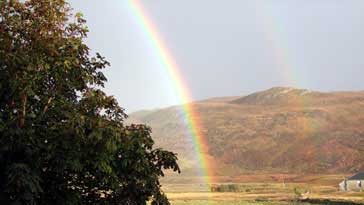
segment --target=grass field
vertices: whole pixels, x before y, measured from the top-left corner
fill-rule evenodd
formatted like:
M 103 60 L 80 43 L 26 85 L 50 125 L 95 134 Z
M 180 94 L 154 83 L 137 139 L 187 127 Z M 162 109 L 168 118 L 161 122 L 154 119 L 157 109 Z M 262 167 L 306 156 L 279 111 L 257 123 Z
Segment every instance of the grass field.
M 259 181 L 256 175 L 253 180 L 249 180 L 249 176 L 242 176 L 237 184 L 230 181 L 213 184 L 217 186 L 232 184 L 236 187 L 238 187 L 237 191 L 231 192 L 211 192 L 206 190 L 206 187 L 198 183 L 175 183 L 164 183 L 163 188 L 173 205 L 277 205 L 296 204 L 291 202 L 305 196 L 311 200 L 325 200 L 325 204 L 342 204 L 354 202 L 357 204 L 364 204 L 364 192 L 342 192 L 338 190 L 338 184 L 342 179 L 341 175 L 317 175 L 313 176 L 297 176 L 287 179 L 283 182 L 277 177 L 261 177 Z M 309 203 L 297 203 L 305 205 Z M 247 181 L 246 183 L 241 181 Z
M 228 202 L 215 201 L 211 202 L 203 201 L 175 201 L 171 204 L 174 205 L 295 205 L 295 203 L 278 201 L 264 202 L 249 202 L 245 201 L 237 202 L 232 201 Z M 303 203 L 296 204 L 299 205 L 311 205 L 313 204 Z

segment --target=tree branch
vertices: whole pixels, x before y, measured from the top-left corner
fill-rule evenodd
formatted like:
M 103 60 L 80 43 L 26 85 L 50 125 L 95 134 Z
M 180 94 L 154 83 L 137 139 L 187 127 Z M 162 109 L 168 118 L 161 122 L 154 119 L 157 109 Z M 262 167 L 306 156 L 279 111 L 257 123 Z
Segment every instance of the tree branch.
M 22 110 L 20 114 L 20 119 L 19 126 L 22 127 L 23 127 L 25 123 L 26 111 L 27 98 L 26 94 L 22 94 L 21 99 L 22 106 Z
M 47 111 L 51 102 L 54 98 L 55 97 L 49 97 L 46 105 L 43 110 L 42 114 L 45 114 Z

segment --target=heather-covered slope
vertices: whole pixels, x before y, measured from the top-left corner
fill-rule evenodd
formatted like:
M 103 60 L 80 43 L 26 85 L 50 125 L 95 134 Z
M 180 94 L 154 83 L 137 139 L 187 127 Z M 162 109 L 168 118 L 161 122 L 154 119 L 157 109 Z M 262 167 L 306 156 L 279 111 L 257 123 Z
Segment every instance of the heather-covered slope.
M 203 133 L 207 140 L 209 151 L 209 159 L 218 162 L 214 171 L 216 175 L 231 175 L 254 171 L 271 172 L 311 173 L 328 173 L 351 172 L 364 167 L 364 92 L 339 92 L 325 93 L 289 88 L 278 87 L 242 97 L 217 98 L 193 103 L 196 110 L 202 121 Z M 178 106 L 146 112 L 140 112 L 131 115 L 130 120 L 145 123 L 153 127 L 153 135 L 159 146 L 173 150 L 179 154 L 183 169 L 187 175 L 195 175 L 194 170 L 197 166 L 190 139 L 186 137 L 186 128 L 183 122 L 183 114 Z

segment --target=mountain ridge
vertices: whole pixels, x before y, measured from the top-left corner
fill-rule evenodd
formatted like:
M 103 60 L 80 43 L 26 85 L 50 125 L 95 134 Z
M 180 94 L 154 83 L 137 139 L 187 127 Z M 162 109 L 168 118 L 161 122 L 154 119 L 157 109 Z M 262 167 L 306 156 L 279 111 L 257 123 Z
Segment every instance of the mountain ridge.
M 201 131 L 207 142 L 209 160 L 218 162 L 213 174 L 220 175 L 234 175 L 252 171 L 299 173 L 333 173 L 350 172 L 364 168 L 364 163 L 361 159 L 364 154 L 364 125 L 359 122 L 364 122 L 364 91 L 319 92 L 310 90 L 280 87 L 275 87 L 270 89 L 243 96 L 214 98 L 191 103 L 201 122 Z M 188 175 L 196 175 L 195 169 L 198 165 L 194 157 L 192 141 L 187 136 L 188 132 L 184 122 L 184 116 L 179 105 L 151 111 L 147 113 L 131 113 L 129 122 L 145 123 L 153 128 L 153 136 L 158 146 L 177 152 L 181 161 L 182 169 Z

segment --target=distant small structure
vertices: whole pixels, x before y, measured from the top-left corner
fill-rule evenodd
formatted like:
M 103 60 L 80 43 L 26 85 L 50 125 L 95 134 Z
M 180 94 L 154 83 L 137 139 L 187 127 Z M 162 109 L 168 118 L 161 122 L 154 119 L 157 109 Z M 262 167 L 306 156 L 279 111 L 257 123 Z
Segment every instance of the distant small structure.
M 339 185 L 340 190 L 343 191 L 363 191 L 364 181 L 364 173 L 362 172 L 358 172 L 358 173 L 348 178 L 344 179 Z

